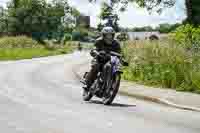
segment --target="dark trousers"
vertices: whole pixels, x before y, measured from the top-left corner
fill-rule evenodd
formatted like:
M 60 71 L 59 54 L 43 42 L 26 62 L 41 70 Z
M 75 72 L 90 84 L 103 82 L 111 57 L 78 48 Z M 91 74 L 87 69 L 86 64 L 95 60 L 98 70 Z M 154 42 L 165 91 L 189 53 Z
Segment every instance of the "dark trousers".
M 106 60 L 101 61 L 98 59 L 96 59 L 94 58 L 91 63 L 91 68 L 90 70 L 86 76 L 86 83 L 88 87 L 91 87 L 92 83 L 93 84 L 97 77 L 97 75 L 99 71 L 102 72 L 103 70 L 107 70 L 104 72 L 108 72 L 106 71 L 109 70 L 110 66 L 111 67 L 109 62 L 107 62 L 111 59 L 110 58 L 104 59 Z M 104 77 L 106 74 L 106 73 L 103 73 Z
M 93 59 L 91 62 L 91 66 L 90 70 L 86 76 L 86 83 L 89 88 L 94 82 L 97 77 L 97 75 L 99 71 L 101 66 L 97 59 Z

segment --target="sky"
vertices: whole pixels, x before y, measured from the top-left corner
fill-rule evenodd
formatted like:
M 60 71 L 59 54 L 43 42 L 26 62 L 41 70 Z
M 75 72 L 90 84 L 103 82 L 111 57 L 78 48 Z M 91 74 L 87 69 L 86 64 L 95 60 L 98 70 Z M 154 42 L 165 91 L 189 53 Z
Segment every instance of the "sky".
M 178 22 L 180 22 L 186 18 L 185 11 L 184 0 L 176 0 L 176 3 L 174 7 L 167 9 L 164 10 L 162 14 L 160 14 L 160 15 L 156 13 L 150 14 L 144 9 L 138 7 L 134 4 L 129 4 L 127 9 L 126 11 L 122 13 L 120 12 L 118 13 L 120 18 L 119 25 L 123 27 L 130 27 L 128 28 L 136 27 L 147 26 L 149 25 L 154 27 L 160 24 L 164 23 L 168 23 L 172 24 Z M 96 27 L 99 22 L 100 21 L 98 16 L 100 12 L 101 4 L 100 2 L 94 3 L 89 3 L 88 0 L 68 0 L 70 4 L 70 5 L 75 7 L 82 13 L 91 17 L 91 26 Z M 0 0 L 0 5 L 1 5 L 5 6 L 6 2 L 10 1 L 8 0 Z M 98 1 L 102 1 L 104 0 L 100 0 Z

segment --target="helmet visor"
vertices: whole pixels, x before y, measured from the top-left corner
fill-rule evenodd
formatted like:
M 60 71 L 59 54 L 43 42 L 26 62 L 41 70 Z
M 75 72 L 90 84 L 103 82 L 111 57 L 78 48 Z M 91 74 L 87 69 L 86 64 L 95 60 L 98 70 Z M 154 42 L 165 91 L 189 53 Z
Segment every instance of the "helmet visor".
M 114 38 L 114 34 L 108 33 L 110 34 L 104 34 L 104 40 L 105 40 L 107 44 L 112 44 Z
M 105 39 L 112 40 L 113 40 L 114 36 L 114 34 L 108 33 L 104 35 Z

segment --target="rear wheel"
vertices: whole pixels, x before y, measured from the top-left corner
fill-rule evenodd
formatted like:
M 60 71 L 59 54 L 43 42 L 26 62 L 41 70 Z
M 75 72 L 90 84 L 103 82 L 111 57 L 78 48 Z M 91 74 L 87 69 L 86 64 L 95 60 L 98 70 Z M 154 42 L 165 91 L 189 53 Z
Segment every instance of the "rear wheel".
M 86 101 L 90 101 L 93 96 L 91 92 L 89 91 L 83 90 L 83 100 Z
M 106 105 L 110 105 L 113 101 L 117 94 L 120 86 L 121 74 L 120 73 L 116 73 L 112 81 L 109 81 L 113 83 L 111 83 L 111 87 L 109 90 L 108 88 L 105 96 L 104 96 L 103 100 L 103 104 Z

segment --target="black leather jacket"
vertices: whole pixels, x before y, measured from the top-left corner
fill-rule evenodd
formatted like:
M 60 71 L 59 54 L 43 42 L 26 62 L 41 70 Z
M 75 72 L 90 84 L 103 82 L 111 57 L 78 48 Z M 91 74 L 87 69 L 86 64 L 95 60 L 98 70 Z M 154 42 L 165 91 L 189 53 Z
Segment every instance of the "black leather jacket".
M 112 51 L 119 53 L 121 53 L 121 47 L 119 42 L 115 40 L 113 42 L 111 45 L 105 43 L 105 41 L 101 38 L 99 39 L 97 39 L 94 45 L 95 45 L 95 50 L 100 51 L 104 50 L 102 51 L 109 51 L 107 52 Z

